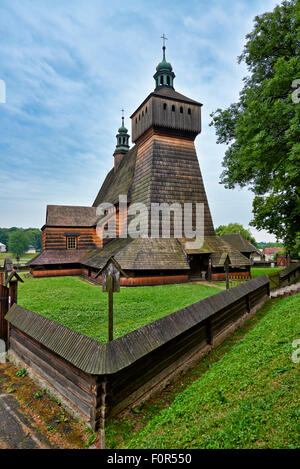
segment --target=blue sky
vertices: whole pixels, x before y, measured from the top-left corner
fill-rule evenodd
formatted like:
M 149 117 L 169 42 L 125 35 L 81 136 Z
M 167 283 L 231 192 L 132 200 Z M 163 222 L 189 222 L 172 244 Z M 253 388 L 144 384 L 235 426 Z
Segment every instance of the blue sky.
M 217 144 L 213 127 L 209 127 L 210 113 L 219 107 L 223 108 L 237 100 L 247 71 L 244 64 L 237 64 L 237 56 L 242 52 L 246 34 L 252 31 L 254 16 L 272 10 L 280 2 L 273 0 L 167 0 L 163 2 L 154 0 L 105 1 L 101 0 L 0 0 L 0 79 L 6 83 L 6 104 L 0 104 L 0 226 L 40 227 L 44 224 L 46 204 L 91 205 L 107 173 L 112 167 L 116 133 L 121 121 L 121 108 L 125 109 L 125 124 L 131 129 L 129 117 L 142 101 L 154 88 L 153 75 L 157 64 L 161 59 L 161 36 L 163 32 L 167 35 L 167 60 L 171 62 L 176 75 L 174 86 L 177 91 L 203 103 L 203 130 L 196 140 L 197 152 L 215 226 L 237 221 L 247 227 L 251 218 L 252 193 L 245 189 L 226 190 L 219 182 L 222 160 L 226 146 Z M 250 229 L 258 240 L 275 240 L 271 235 Z

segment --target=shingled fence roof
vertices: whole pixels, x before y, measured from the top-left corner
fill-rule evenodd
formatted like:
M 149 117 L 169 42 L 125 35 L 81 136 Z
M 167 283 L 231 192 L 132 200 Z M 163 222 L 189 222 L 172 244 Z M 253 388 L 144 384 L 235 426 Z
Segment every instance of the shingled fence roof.
M 95 375 L 113 374 L 129 366 L 137 360 L 150 353 L 167 342 L 178 337 L 185 332 L 226 307 L 259 288 L 269 284 L 269 278 L 264 275 L 227 290 L 214 295 L 177 311 L 129 333 L 106 344 L 102 343 L 18 305 L 14 304 L 5 317 L 8 322 L 84 372 Z

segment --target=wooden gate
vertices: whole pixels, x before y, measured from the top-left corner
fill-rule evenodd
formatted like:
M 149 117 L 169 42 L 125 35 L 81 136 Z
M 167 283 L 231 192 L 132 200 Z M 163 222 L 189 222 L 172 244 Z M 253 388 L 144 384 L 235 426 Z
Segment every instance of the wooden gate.
M 6 340 L 7 338 L 8 323 L 4 317 L 8 311 L 9 303 L 9 288 L 1 284 L 0 285 L 0 339 L 2 339 Z
M 279 288 L 280 284 L 280 281 L 279 274 L 277 271 L 276 273 L 269 275 L 270 283 L 270 287 L 271 291 L 273 289 Z

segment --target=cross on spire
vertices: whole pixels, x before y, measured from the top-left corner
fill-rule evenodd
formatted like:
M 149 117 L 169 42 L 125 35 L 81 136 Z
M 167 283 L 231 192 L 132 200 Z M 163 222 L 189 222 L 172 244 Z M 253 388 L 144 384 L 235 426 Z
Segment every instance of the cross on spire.
M 161 37 L 163 40 L 163 48 L 162 46 L 163 52 L 163 61 L 167 60 L 165 58 L 165 48 L 166 50 L 165 42 L 168 38 L 166 37 L 164 33 L 163 34 Z
M 124 126 L 124 109 L 123 108 L 121 109 L 122 115 L 122 123 Z
M 169 39 L 165 36 L 164 32 L 163 35 L 161 37 L 163 40 L 163 47 L 165 47 L 165 41 Z

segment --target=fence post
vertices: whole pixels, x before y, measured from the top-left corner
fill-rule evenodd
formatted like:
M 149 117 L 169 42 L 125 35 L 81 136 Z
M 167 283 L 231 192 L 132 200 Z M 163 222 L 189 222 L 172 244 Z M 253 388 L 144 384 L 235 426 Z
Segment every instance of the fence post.
M 0 285 L 0 339 L 7 340 L 7 334 L 8 328 L 7 326 L 8 324 L 5 318 L 6 313 L 8 312 L 9 304 L 9 291 L 7 287 L 1 284 Z
M 246 304 L 247 312 L 250 313 L 250 301 L 249 294 L 247 294 L 245 298 L 246 302 Z
M 211 319 L 209 316 L 205 321 L 206 335 L 207 343 L 208 345 L 212 345 L 213 341 L 212 332 L 211 323 Z

